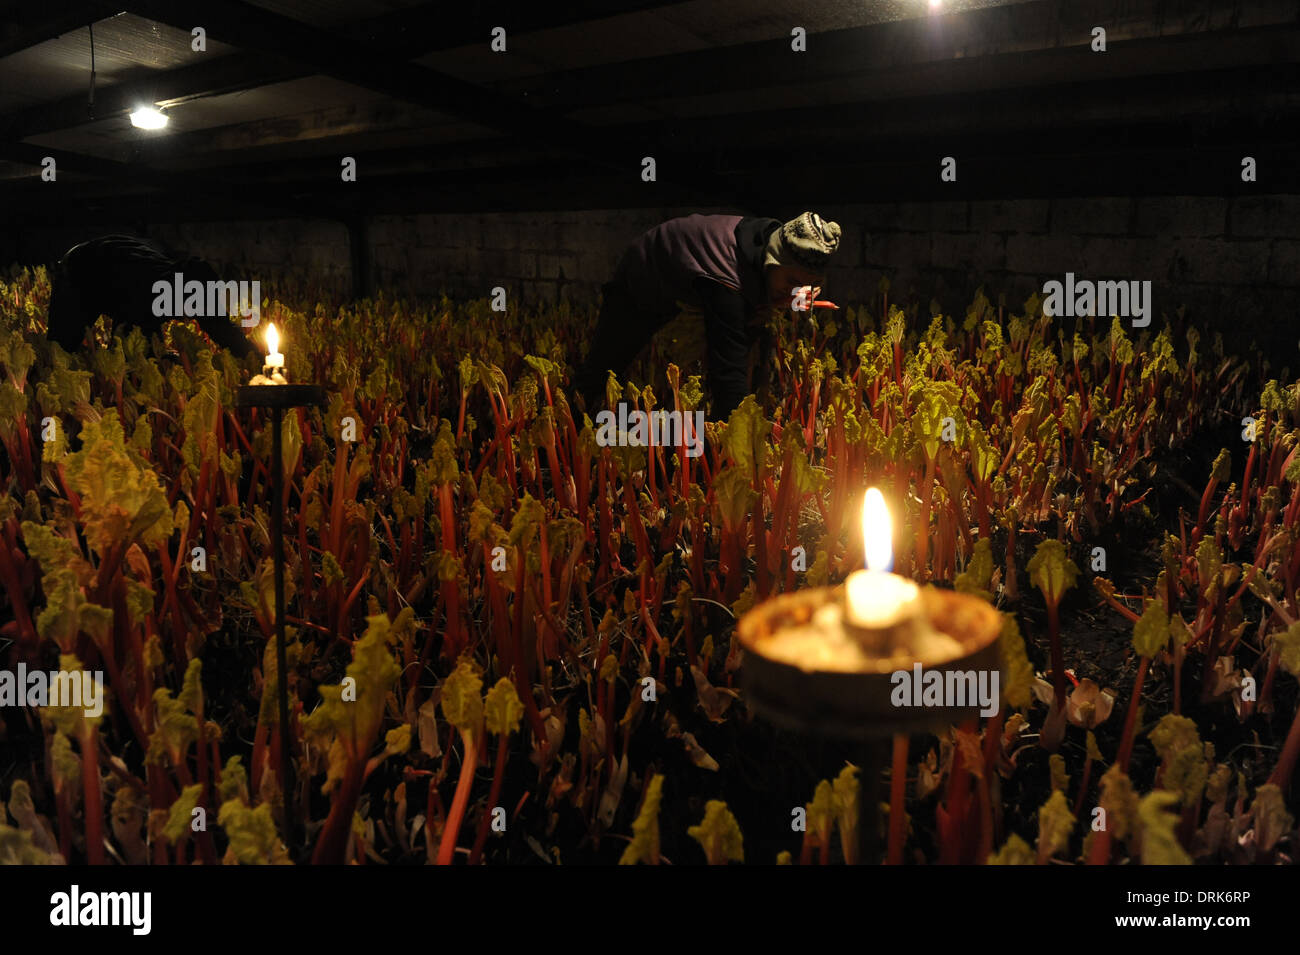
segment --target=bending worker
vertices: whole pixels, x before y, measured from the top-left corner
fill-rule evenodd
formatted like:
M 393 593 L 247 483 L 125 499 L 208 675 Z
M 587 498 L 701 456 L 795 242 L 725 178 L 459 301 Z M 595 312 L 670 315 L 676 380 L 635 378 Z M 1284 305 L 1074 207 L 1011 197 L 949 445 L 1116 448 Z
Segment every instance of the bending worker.
M 823 286 L 828 259 L 838 249 L 841 227 L 808 211 L 786 223 L 768 218 L 695 214 L 670 220 L 644 233 L 622 256 L 613 280 L 605 285 L 601 309 L 588 356 L 573 385 L 592 412 L 603 395 L 609 371 L 621 374 L 658 330 L 679 313 L 679 302 L 703 309 L 708 361 L 707 384 L 712 397 L 712 419 L 725 419 L 751 390 L 750 351 L 759 338 L 768 309 L 790 309 L 796 288 Z
M 138 326 L 147 335 L 160 331 L 164 323 L 177 316 L 156 316 L 154 283 L 160 280 L 172 284 L 176 273 L 182 273 L 184 281 L 215 282 L 219 279 L 209 264 L 197 258 L 176 259 L 133 236 L 109 235 L 86 241 L 68 250 L 58 264 L 53 277 L 47 336 L 70 352 L 81 348 L 88 330 L 102 313 L 109 316 L 125 337 L 127 326 Z M 215 314 L 196 317 L 198 325 L 220 346 L 241 359 L 255 350 L 238 323 L 240 317 Z

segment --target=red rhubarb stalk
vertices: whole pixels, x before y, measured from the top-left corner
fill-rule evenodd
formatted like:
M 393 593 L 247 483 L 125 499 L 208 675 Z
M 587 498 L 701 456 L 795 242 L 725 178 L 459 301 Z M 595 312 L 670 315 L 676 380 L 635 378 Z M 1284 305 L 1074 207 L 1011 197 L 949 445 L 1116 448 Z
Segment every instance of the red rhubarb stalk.
M 461 736 L 464 747 L 464 757 L 453 801 L 442 836 L 437 861 L 438 865 L 449 865 L 453 860 L 458 833 L 467 807 L 477 760 L 477 742 L 472 733 L 462 731 Z

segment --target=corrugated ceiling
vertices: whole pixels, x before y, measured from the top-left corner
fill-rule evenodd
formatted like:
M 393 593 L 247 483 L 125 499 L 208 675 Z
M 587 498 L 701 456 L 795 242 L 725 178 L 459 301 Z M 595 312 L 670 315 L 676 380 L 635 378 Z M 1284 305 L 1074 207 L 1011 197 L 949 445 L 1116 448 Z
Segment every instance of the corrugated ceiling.
M 30 138 L 30 143 L 122 161 L 128 160 L 135 145 L 168 140 L 202 130 L 232 127 L 223 148 L 240 149 L 238 125 L 284 120 L 286 138 L 300 139 L 329 134 L 328 126 L 346 126 L 348 112 L 366 107 L 381 107 L 391 102 L 390 97 L 326 77 L 313 76 L 232 93 L 192 100 L 168 110 L 170 122 L 164 131 L 145 131 L 132 128 L 128 117 L 117 117 Z M 411 109 L 402 111 L 403 122 L 428 126 L 450 119 L 432 111 Z M 259 138 L 264 138 L 267 130 L 260 130 Z
M 138 78 L 154 70 L 164 70 L 200 62 L 203 57 L 221 56 L 234 52 L 234 48 L 208 39 L 206 53 L 191 51 L 191 34 L 124 13 L 96 22 L 93 27 L 96 89 Z M 0 60 L 0 112 L 7 112 L 89 91 L 91 62 L 91 30 L 81 28 Z
M 122 115 L 27 138 L 27 144 L 160 168 L 182 168 L 241 160 L 258 163 L 321 155 L 341 149 L 413 149 L 424 162 L 468 139 L 498 136 L 496 129 L 475 126 L 479 118 L 446 102 L 449 115 L 325 76 L 309 76 L 245 90 L 190 99 L 170 109 L 171 123 L 164 132 L 136 131 Z M 787 47 L 794 26 L 808 30 L 809 63 L 816 63 L 818 33 L 990 8 L 1038 4 L 1039 0 L 942 0 L 937 12 L 928 0 L 817 0 L 793 5 L 787 0 L 690 0 L 548 29 L 508 33 L 508 53 L 492 52 L 487 34 L 415 61 L 431 69 L 544 107 L 548 100 L 547 74 L 695 53 L 695 72 L 712 49 L 771 42 L 774 56 Z M 927 40 L 943 33 L 941 17 L 883 56 L 901 61 L 856 64 L 841 44 L 839 74 L 785 84 L 762 76 L 763 46 L 751 80 L 654 90 L 659 63 L 646 64 L 624 103 L 611 94 L 589 99 L 563 94 L 561 83 L 549 86 L 570 103 L 572 119 L 597 127 L 649 121 L 745 115 L 754 111 L 823 106 L 839 102 L 871 102 L 898 94 L 882 77 L 897 74 L 916 88 L 914 67 L 925 61 Z M 206 52 L 192 51 L 190 33 L 123 12 L 94 24 L 96 89 L 103 90 L 181 67 L 208 64 L 241 52 L 209 37 Z M 85 95 L 90 79 L 90 32 L 84 27 L 0 60 L 0 116 Z M 414 7 L 429 8 L 428 0 L 251 0 L 259 7 L 348 37 L 348 27 Z M 954 53 L 948 46 L 934 56 L 939 61 L 1053 44 L 1053 38 L 991 29 Z M 34 167 L 0 167 L 0 179 L 34 173 Z M 430 47 L 448 38 L 431 35 Z M 1042 21 L 1049 34 L 1055 21 Z

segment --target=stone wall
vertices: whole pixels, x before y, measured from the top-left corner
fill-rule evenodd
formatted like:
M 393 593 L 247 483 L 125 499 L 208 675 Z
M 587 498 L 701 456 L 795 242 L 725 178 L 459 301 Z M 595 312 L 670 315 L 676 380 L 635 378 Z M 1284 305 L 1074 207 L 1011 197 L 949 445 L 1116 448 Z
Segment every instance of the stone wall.
M 841 222 L 844 242 L 830 272 L 826 294 L 840 303 L 875 302 L 881 275 L 891 277 L 893 302 L 919 302 L 925 314 L 932 298 L 949 314 L 962 314 L 979 284 L 994 301 L 1001 292 L 1013 310 L 1045 282 L 1073 271 L 1078 278 L 1151 280 L 1156 320 L 1184 305 L 1188 319 L 1204 329 L 1238 333 L 1286 353 L 1278 361 L 1293 361 L 1300 307 L 1300 195 L 1265 195 L 1239 198 L 1205 197 L 1010 199 L 923 203 L 907 202 L 818 207 L 818 213 Z M 365 288 L 405 295 L 479 297 L 500 284 L 525 303 L 566 301 L 578 306 L 593 306 L 627 244 L 658 221 L 687 212 L 727 212 L 723 209 L 646 208 L 555 213 L 383 216 L 365 222 Z M 147 235 L 251 279 L 294 275 L 346 292 L 353 284 L 351 236 L 343 225 L 323 220 L 156 225 Z M 68 230 L 24 230 L 13 243 L 21 262 L 48 261 L 72 243 L 88 237 Z M 798 210 L 773 212 L 781 218 Z

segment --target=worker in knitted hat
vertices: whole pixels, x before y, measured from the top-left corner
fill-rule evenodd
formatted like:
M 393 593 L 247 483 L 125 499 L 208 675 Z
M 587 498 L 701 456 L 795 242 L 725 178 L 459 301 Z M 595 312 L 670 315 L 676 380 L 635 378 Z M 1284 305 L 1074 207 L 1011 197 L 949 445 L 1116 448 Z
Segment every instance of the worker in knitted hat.
M 683 304 L 703 310 L 708 354 L 707 384 L 712 400 L 710 418 L 724 420 L 751 390 L 751 348 L 761 340 L 762 322 L 768 310 L 793 308 L 799 288 L 823 286 L 828 262 L 839 246 L 840 226 L 808 211 L 786 223 L 768 218 L 696 214 L 672 219 L 647 231 L 623 254 L 612 281 L 605 285 L 601 309 L 589 353 L 573 384 L 592 414 L 602 396 L 609 371 L 621 374 L 657 331 L 677 315 Z

